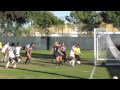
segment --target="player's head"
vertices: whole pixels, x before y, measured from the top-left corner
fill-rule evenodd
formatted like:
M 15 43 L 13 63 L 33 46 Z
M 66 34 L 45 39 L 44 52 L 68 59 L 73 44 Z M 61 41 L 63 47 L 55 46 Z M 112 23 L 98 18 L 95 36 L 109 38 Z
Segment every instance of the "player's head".
M 11 46 L 15 46 L 15 43 L 11 43 Z
M 63 45 L 62 44 L 62 42 L 59 42 L 59 46 Z
M 20 43 L 18 41 L 17 46 L 20 46 Z
M 31 43 L 31 47 L 35 48 L 33 47 L 35 47 L 34 43 Z
M 76 46 L 76 43 L 73 43 L 73 46 Z

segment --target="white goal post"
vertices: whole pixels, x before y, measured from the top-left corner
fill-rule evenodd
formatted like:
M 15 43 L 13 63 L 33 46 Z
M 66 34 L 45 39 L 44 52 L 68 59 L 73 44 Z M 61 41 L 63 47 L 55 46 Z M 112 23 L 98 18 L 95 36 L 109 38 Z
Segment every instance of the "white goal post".
M 120 36 L 120 32 L 107 32 L 109 31 L 105 28 L 94 28 L 94 65 L 99 65 L 103 64 L 103 62 L 107 65 L 120 65 L 120 52 L 117 47 L 116 44 L 119 44 L 120 46 L 120 37 L 117 36 Z

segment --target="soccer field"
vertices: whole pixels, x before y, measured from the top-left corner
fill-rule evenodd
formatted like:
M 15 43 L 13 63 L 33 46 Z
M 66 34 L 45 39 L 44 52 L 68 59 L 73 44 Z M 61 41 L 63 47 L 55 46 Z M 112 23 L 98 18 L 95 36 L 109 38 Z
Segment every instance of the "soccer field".
M 82 51 L 83 55 L 82 57 L 81 55 L 81 61 L 82 63 L 73 67 L 69 65 L 69 62 L 65 63 L 67 64 L 62 65 L 57 68 L 54 65 L 50 66 L 50 61 L 54 58 L 50 55 L 50 51 L 48 50 L 33 50 L 33 56 L 31 64 L 27 64 L 27 65 L 22 63 L 17 65 L 17 67 L 16 69 L 12 69 L 10 65 L 10 68 L 4 68 L 4 67 L 6 63 L 0 63 L 0 79 L 112 79 L 113 76 L 120 76 L 120 67 L 118 66 L 98 66 L 94 67 L 93 55 L 93 51 Z M 26 58 L 25 57 L 25 52 L 23 49 L 21 52 L 22 58 L 22 62 L 24 62 Z M 2 54 L 0 52 L 0 58 L 2 58 Z M 69 56 L 69 51 L 67 51 L 67 55 Z

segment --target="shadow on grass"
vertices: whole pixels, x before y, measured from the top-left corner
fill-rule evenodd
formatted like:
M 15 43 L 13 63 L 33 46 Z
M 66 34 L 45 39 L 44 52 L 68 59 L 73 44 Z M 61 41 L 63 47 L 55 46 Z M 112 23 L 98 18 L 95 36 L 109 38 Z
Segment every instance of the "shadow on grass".
M 94 66 L 94 62 L 92 61 L 83 59 L 82 61 L 81 59 L 82 64 L 89 65 L 90 65 Z
M 117 76 L 120 80 L 120 65 L 116 65 L 119 64 L 120 64 L 120 62 L 118 61 L 112 61 L 108 60 L 105 62 L 100 63 L 103 65 L 99 65 L 99 67 L 103 67 L 106 68 L 109 73 L 110 79 L 113 79 L 113 76 Z
M 60 76 L 68 77 L 68 78 L 81 79 L 86 79 L 84 78 L 73 76 L 65 75 L 56 73 L 48 72 L 35 70 L 24 69 L 22 68 L 18 68 L 16 69 L 22 70 L 34 72 L 40 73 L 49 74 Z
M 36 60 L 33 62 L 44 63 L 50 63 L 50 61 L 39 61 L 41 60 L 37 61 Z
M 33 72 L 39 73 L 50 74 L 54 75 L 61 76 L 73 79 L 85 79 L 87 78 L 83 78 L 74 76 L 66 75 L 55 73 L 42 71 L 37 70 L 33 70 L 20 68 L 16 68 L 16 69 L 28 71 Z M 1 67 L 5 67 L 2 65 L 0 65 Z M 11 68 L 12 70 L 12 67 L 8 67 Z M 51 79 L 50 77 L 49 79 Z M 59 78 L 58 77 L 58 79 L 59 79 Z
M 41 58 L 48 59 L 52 59 L 54 57 L 52 55 L 48 54 L 37 54 L 33 53 L 32 56 L 34 58 Z M 26 57 L 25 53 L 21 53 L 21 56 Z
M 111 77 L 112 80 L 113 76 L 117 76 L 120 80 L 120 66 L 106 66 L 107 69 Z
M 49 64 L 41 63 L 35 63 L 33 62 L 30 64 L 35 65 L 46 67 L 50 67 L 50 62 Z

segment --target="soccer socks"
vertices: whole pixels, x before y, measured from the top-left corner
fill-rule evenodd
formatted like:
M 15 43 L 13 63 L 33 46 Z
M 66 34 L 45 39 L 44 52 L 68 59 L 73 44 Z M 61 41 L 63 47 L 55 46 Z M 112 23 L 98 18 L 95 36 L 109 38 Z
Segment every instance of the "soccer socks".
M 16 61 L 13 66 L 13 68 L 16 68 Z
M 70 63 L 70 65 L 74 66 L 75 64 L 75 60 L 71 60 Z
M 28 60 L 29 65 L 30 63 L 30 61 L 32 60 Z
M 28 59 L 26 59 L 25 64 L 27 63 Z
M 31 60 L 30 59 L 26 59 L 25 64 L 29 63 L 29 65 Z
M 12 63 L 13 65 L 15 62 L 15 60 L 13 60 Z
M 72 66 L 76 65 L 75 64 L 75 60 L 72 60 Z
M 10 63 L 10 61 L 8 61 L 6 67 L 4 68 L 8 68 L 8 67 Z

